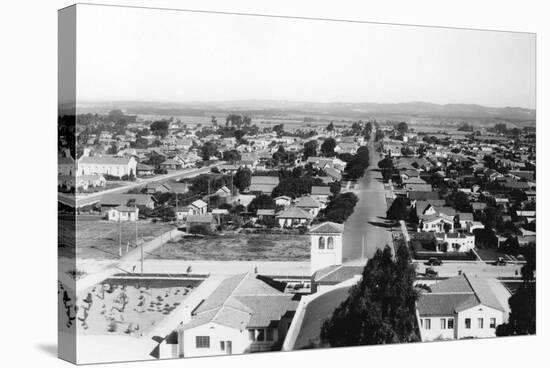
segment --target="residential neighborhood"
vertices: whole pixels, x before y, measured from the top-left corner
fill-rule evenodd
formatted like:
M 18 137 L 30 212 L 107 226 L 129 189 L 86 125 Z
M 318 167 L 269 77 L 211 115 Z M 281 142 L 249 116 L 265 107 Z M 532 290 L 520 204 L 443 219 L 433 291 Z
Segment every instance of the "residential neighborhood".
M 65 83 L 76 88 L 73 98 L 59 104 L 57 153 L 58 259 L 58 328 L 64 359 L 80 364 L 171 359 L 409 343 L 426 350 L 415 359 L 425 365 L 447 362 L 431 355 L 442 341 L 537 335 L 537 117 L 534 76 L 536 38 L 531 34 L 286 17 L 78 4 L 78 15 L 77 75 Z M 469 351 L 465 340 L 454 349 L 465 356 Z M 71 42 L 64 53 L 74 55 Z
M 153 359 L 249 353 L 277 350 L 290 350 L 341 345 L 330 336 L 329 319 L 336 318 L 339 307 L 365 279 L 365 263 L 385 255 L 405 257 L 414 275 L 409 286 L 416 296 L 411 313 L 411 342 L 500 336 L 506 329 L 511 311 L 508 301 L 522 283 L 523 269 L 533 261 L 536 230 L 536 167 L 534 131 L 497 125 L 476 130 L 417 128 L 404 122 L 359 121 L 352 124 L 312 125 L 309 130 L 259 129 L 249 117 L 229 114 L 222 125 L 212 116 L 211 126 L 190 126 L 172 118 L 149 123 L 116 110 L 78 126 L 80 147 L 59 151 L 59 210 L 64 219 L 76 215 L 76 261 L 86 265 L 88 259 L 115 261 L 117 267 L 106 266 L 101 277 L 116 286 L 118 280 L 147 280 L 152 274 L 168 279 L 166 264 L 181 283 L 192 280 L 194 286 L 183 300 L 165 310 L 166 318 L 157 329 L 154 323 L 147 333 L 139 332 L 135 324 L 128 325 L 128 337 L 152 339 L 143 356 Z M 102 281 L 81 267 L 82 293 L 93 299 Z M 125 282 L 120 295 L 145 294 L 147 289 Z M 126 317 L 110 315 L 106 320 L 106 337 L 114 323 L 126 323 Z M 81 324 L 67 323 L 86 336 L 88 317 Z M 284 268 L 276 269 L 279 261 L 287 262 Z M 124 124 L 124 134 L 116 134 Z

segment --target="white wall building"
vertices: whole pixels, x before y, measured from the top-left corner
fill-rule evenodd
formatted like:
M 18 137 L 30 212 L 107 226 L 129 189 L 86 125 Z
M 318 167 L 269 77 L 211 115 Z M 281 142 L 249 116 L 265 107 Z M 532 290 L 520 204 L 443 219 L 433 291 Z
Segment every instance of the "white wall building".
M 98 174 L 109 175 L 118 177 L 129 176 L 135 176 L 136 172 L 137 162 L 133 156 L 128 158 L 122 157 L 98 156 L 83 156 L 78 160 L 77 171 L 77 176 Z
M 505 309 L 493 291 L 490 280 L 467 276 L 463 275 L 438 282 L 430 287 L 431 291 L 422 294 L 417 303 L 417 310 L 421 337 L 422 341 L 428 341 L 454 339 L 495 337 L 496 327 L 505 322 Z
M 312 274 L 321 269 L 334 265 L 342 265 L 342 240 L 344 225 L 332 222 L 325 222 L 314 227 L 309 231 L 311 243 L 310 254 L 310 272 Z

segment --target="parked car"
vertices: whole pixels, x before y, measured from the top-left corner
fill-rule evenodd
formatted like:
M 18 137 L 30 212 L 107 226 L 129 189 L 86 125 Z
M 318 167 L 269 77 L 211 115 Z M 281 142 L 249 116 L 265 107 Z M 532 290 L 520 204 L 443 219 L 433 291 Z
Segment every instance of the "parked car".
M 434 278 L 438 276 L 438 272 L 433 269 L 434 268 L 428 267 L 425 271 L 425 276 L 427 277 Z
M 427 262 L 428 265 L 433 266 L 440 266 L 442 264 L 442 260 L 436 257 L 430 257 Z

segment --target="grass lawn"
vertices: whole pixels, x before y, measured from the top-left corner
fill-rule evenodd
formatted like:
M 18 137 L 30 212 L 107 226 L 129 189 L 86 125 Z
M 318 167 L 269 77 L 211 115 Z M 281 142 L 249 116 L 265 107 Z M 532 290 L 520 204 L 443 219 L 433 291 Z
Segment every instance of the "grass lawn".
M 149 258 L 197 260 L 236 261 L 262 260 L 277 261 L 303 261 L 309 259 L 310 238 L 306 235 L 265 234 L 259 235 L 234 234 L 236 235 L 212 236 L 201 238 L 184 238 L 173 242 L 169 242 L 151 254 Z
M 76 239 L 76 256 L 80 259 L 117 259 L 119 246 L 119 223 L 103 220 L 98 216 L 78 216 L 76 222 L 76 238 L 74 233 L 75 223 L 74 219 L 67 218 L 59 219 L 58 228 L 58 237 L 59 245 L 58 252 L 60 257 L 71 257 L 71 253 L 74 252 L 75 241 Z M 142 220 L 138 222 L 138 233 L 139 243 L 149 241 L 157 236 L 174 228 L 173 224 L 160 222 L 154 223 Z M 129 242 L 130 251 L 136 243 L 135 234 L 135 222 L 121 223 L 121 239 L 123 255 Z

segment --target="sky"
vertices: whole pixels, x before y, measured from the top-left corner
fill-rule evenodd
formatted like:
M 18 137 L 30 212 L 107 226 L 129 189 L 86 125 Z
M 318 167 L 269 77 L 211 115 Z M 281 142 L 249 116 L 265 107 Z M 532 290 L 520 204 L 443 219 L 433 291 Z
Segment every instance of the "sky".
M 444 104 L 451 103 L 469 103 L 495 107 L 507 106 L 535 108 L 535 34 L 330 21 L 131 8 L 79 5 L 77 12 L 77 101 L 145 101 L 168 102 L 221 101 L 257 99 L 322 102 L 368 102 L 389 103 L 420 101 Z

